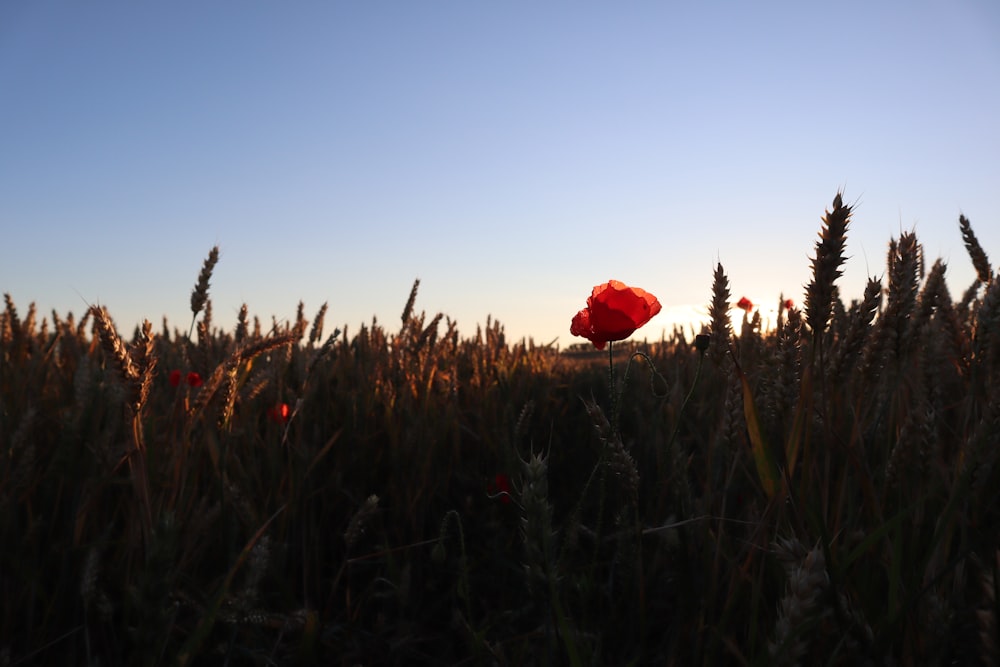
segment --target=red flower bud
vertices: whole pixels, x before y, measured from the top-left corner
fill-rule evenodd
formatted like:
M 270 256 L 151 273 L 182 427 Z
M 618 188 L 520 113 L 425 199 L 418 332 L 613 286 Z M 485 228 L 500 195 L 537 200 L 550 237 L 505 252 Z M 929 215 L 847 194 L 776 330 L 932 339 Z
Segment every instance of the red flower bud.
M 742 297 L 737 303 L 737 307 L 743 310 L 748 312 L 754 308 L 753 304 L 747 297 Z
M 170 372 L 168 378 L 169 384 L 174 387 L 179 387 L 181 380 L 181 372 L 178 368 Z
M 203 381 L 200 375 L 196 372 L 193 371 L 188 373 L 186 378 L 187 384 L 193 388 L 197 388 L 203 386 Z

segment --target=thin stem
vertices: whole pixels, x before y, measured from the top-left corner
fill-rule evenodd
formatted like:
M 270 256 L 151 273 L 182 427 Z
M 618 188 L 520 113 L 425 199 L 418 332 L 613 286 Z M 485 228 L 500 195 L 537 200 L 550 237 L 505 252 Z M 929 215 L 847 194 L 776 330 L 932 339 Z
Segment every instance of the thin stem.
M 134 450 L 127 456 L 133 483 L 139 502 L 141 513 L 141 522 L 144 546 L 148 551 L 152 530 L 152 513 L 146 462 L 144 441 L 140 414 L 138 410 L 132 417 L 132 430 Z
M 637 357 L 643 359 L 647 364 L 651 372 L 650 385 L 653 396 L 657 398 L 665 398 L 667 394 L 659 395 L 656 390 L 655 382 L 658 377 L 666 384 L 666 380 L 659 372 L 650 358 L 645 352 L 639 351 L 632 352 L 628 357 L 624 373 L 621 388 L 616 387 L 613 357 L 613 353 L 610 347 L 612 342 L 609 342 L 609 381 L 611 389 L 612 403 L 611 425 L 614 433 L 619 434 L 619 422 L 623 396 L 628 380 L 633 360 Z
M 705 356 L 705 349 L 699 349 L 699 359 L 696 371 L 695 377 L 678 413 L 673 431 L 666 448 L 669 465 L 675 469 L 671 473 L 677 476 L 682 465 L 682 459 L 676 445 L 676 439 L 683 420 L 683 416 L 697 386 L 699 381 Z M 679 488 L 685 490 L 680 492 L 679 501 L 681 505 L 682 514 L 688 511 L 690 503 L 690 493 L 687 489 L 687 481 L 685 477 L 679 483 Z M 665 483 L 666 477 L 666 471 L 661 468 L 660 473 L 661 484 Z
M 646 362 L 650 370 L 651 375 L 650 380 L 650 390 L 654 398 L 665 398 L 669 395 L 669 391 L 662 394 L 658 393 L 656 389 L 656 379 L 658 378 L 663 381 L 663 384 L 669 388 L 669 386 L 665 378 L 660 374 L 652 360 L 645 352 L 640 351 L 636 351 L 631 353 L 627 362 L 623 380 L 622 388 L 619 394 L 619 401 L 624 393 L 624 389 L 627 384 L 630 371 L 633 362 L 635 358 L 640 358 Z
M 609 359 L 609 382 L 610 394 L 612 403 L 611 408 L 611 427 L 613 433 L 618 433 L 619 429 L 619 410 L 620 398 L 615 388 L 615 377 L 613 357 L 613 341 L 608 341 Z
M 693 382 L 677 416 L 677 421 L 668 444 L 668 449 L 672 448 L 681 424 L 683 414 L 698 384 L 705 356 L 704 352 L 700 352 L 699 358 L 699 362 L 696 369 L 696 374 Z

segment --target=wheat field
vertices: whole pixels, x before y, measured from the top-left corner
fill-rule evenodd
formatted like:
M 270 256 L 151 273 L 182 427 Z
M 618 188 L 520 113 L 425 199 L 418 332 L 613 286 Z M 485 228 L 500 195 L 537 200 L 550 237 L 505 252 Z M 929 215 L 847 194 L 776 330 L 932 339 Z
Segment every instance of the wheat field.
M 180 329 L 146 323 L 124 337 L 105 308 L 46 316 L 6 294 L 0 329 L 0 665 L 647 665 L 994 665 L 999 663 L 1000 477 L 1000 282 L 964 215 L 957 226 L 978 277 L 956 300 L 949 292 L 942 260 L 929 265 L 914 232 L 889 240 L 884 276 L 848 301 L 837 290 L 852 213 L 839 193 L 823 217 L 802 309 L 780 302 L 777 327 L 764 330 L 758 313 L 731 321 L 732 290 L 722 263 L 705 280 L 711 323 L 692 341 L 679 331 L 661 341 L 616 343 L 608 354 L 575 356 L 527 341 L 511 343 L 495 320 L 464 337 L 447 315 L 418 312 L 416 282 L 398 323 L 369 322 L 355 331 L 327 331 L 325 304 L 309 319 L 301 302 L 293 320 L 262 322 L 242 308 L 235 331 L 222 331 L 212 323 L 211 281 L 219 249 L 209 252 L 191 295 L 192 320 Z

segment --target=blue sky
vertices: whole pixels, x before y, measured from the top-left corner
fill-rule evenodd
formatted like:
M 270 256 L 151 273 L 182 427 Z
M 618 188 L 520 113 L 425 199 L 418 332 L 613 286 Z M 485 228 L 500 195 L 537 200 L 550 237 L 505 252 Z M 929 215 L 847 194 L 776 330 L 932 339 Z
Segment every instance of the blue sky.
M 328 327 L 347 325 L 351 333 L 374 316 L 394 330 L 414 279 L 422 279 L 417 308 L 450 315 L 467 336 L 490 314 L 505 325 L 509 337 L 570 345 L 569 322 L 596 284 L 615 278 L 657 294 L 665 310 L 638 334 L 658 339 L 663 327 L 705 311 L 716 261 L 728 272 L 734 295 L 770 306 L 783 294 L 800 302 L 821 217 L 839 188 L 856 207 L 841 290 L 846 299 L 859 298 L 868 275 L 882 275 L 889 237 L 914 228 L 930 261 L 943 256 L 956 299 L 974 279 L 956 223 L 964 212 L 993 260 L 1000 256 L 1000 4 L 982 1 L 805 3 L 731 2 L 190 2 L 148 3 L 11 0 L 0 5 L 0 286 L 21 307 L 82 313 L 86 301 L 104 303 L 125 333 L 143 317 L 187 331 L 190 291 L 209 248 L 222 247 L 211 290 L 216 325 L 232 328 L 242 302 L 264 322 L 292 318 L 301 299 L 309 317 L 329 301 Z

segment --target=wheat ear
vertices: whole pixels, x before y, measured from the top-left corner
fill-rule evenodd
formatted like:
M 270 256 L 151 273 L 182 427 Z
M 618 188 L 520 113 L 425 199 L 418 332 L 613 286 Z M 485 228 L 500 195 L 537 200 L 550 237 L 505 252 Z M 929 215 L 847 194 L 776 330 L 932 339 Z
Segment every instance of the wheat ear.
M 219 248 L 217 245 L 212 248 L 204 262 L 191 296 L 190 304 L 193 315 L 192 320 L 192 333 L 193 331 L 194 321 L 206 304 L 209 286 L 212 273 L 219 257 Z
M 412 314 L 419 286 L 420 282 L 419 278 L 415 280 L 402 314 L 401 319 L 404 326 L 408 323 Z
M 244 303 L 239 311 L 237 325 L 234 337 L 234 342 L 239 345 L 244 342 L 248 335 L 248 309 L 246 304 Z
M 625 448 L 620 435 L 610 424 L 600 407 L 593 401 L 584 400 L 584 404 L 599 438 L 607 448 L 606 465 L 616 479 L 620 480 L 624 492 L 629 501 L 633 506 L 637 506 L 640 480 L 638 469 L 632 456 Z
M 523 565 L 529 591 L 535 595 L 547 597 L 554 578 L 555 532 L 552 522 L 552 507 L 548 501 L 547 458 L 540 454 L 532 453 L 528 461 L 522 461 L 523 471 L 520 493 L 520 502 L 522 510 L 521 533 L 523 540 Z
M 862 301 L 853 312 L 853 316 L 846 335 L 837 348 L 830 375 L 831 383 L 835 386 L 855 365 L 861 358 L 863 347 L 870 334 L 873 322 L 882 302 L 882 285 L 880 279 L 869 278 L 864 293 Z
M 832 210 L 826 211 L 822 221 L 823 225 L 819 235 L 820 239 L 816 244 L 816 256 L 812 261 L 813 279 L 807 287 L 805 302 L 806 322 L 816 337 L 824 332 L 831 317 L 834 292 L 834 283 L 842 274 L 840 268 L 845 260 L 843 254 L 846 238 L 846 234 L 853 208 L 843 204 L 842 194 L 838 192 L 833 201 Z
M 10 343 L 14 350 L 21 351 L 24 336 L 22 327 L 14 301 L 9 293 L 4 293 L 5 305 L 5 313 L 3 331 L 2 335 L 4 343 Z
M 711 345 L 711 359 L 716 366 L 721 365 L 723 359 L 727 358 L 729 343 L 732 337 L 732 323 L 729 315 L 730 295 L 729 282 L 721 263 L 718 263 L 714 273 L 712 292 L 712 300 L 709 306 Z
M 310 346 L 315 345 L 322 337 L 325 316 L 328 306 L 327 302 L 324 302 L 314 318 L 308 341 Z
M 991 265 L 985 252 L 981 246 L 971 227 L 971 223 L 964 215 L 960 215 L 959 222 L 963 241 L 972 261 L 973 265 L 976 270 L 979 281 L 985 284 L 989 283 L 992 275 Z
M 891 243 L 888 261 L 889 280 L 887 296 L 886 323 L 894 331 L 894 351 L 898 356 L 903 352 L 902 345 L 912 332 L 913 316 L 916 309 L 920 280 L 923 273 L 923 251 L 914 232 L 903 232 L 897 243 Z
M 829 585 L 829 579 L 822 550 L 817 547 L 806 553 L 805 547 L 797 539 L 779 540 L 776 545 L 778 558 L 782 561 L 787 577 L 787 592 L 779 604 L 778 617 L 774 632 L 774 639 L 769 645 L 773 665 L 797 665 L 807 655 L 811 638 L 806 633 L 807 621 L 819 614 L 830 613 L 821 607 L 822 598 Z
M 103 349 L 115 362 L 124 381 L 129 384 L 139 377 L 139 373 L 135 363 L 129 351 L 121 339 L 106 309 L 102 306 L 91 306 L 90 312 L 94 319 Z
M 296 318 L 294 326 L 291 331 L 297 335 L 296 342 L 302 339 L 305 335 L 308 322 L 304 314 L 304 302 L 300 300 L 297 307 Z
M 216 366 L 212 373 L 205 381 L 189 411 L 190 424 L 196 416 L 201 413 L 225 381 L 232 377 L 235 369 L 242 362 L 251 360 L 259 355 L 281 347 L 294 344 L 298 339 L 295 333 L 289 333 L 262 340 L 255 340 L 237 349 L 225 360 Z M 223 411 L 228 409 L 224 404 Z
M 146 320 L 143 324 L 142 335 L 138 349 L 140 359 L 137 363 L 128 348 L 123 343 L 105 307 L 91 306 L 89 312 L 92 316 L 103 348 L 107 354 L 113 358 L 129 394 L 128 407 L 131 418 L 134 449 L 127 457 L 135 491 L 142 511 L 141 520 L 144 544 L 148 546 L 152 530 L 152 514 L 145 459 L 145 449 L 139 413 L 148 394 L 152 371 L 155 366 L 153 351 L 152 325 Z
M 152 330 L 152 323 L 148 320 L 144 320 L 139 337 L 134 348 L 136 353 L 135 362 L 138 373 L 138 379 L 133 383 L 134 399 L 137 413 L 147 401 L 151 387 L 153 374 L 157 361 L 154 350 L 154 336 Z

